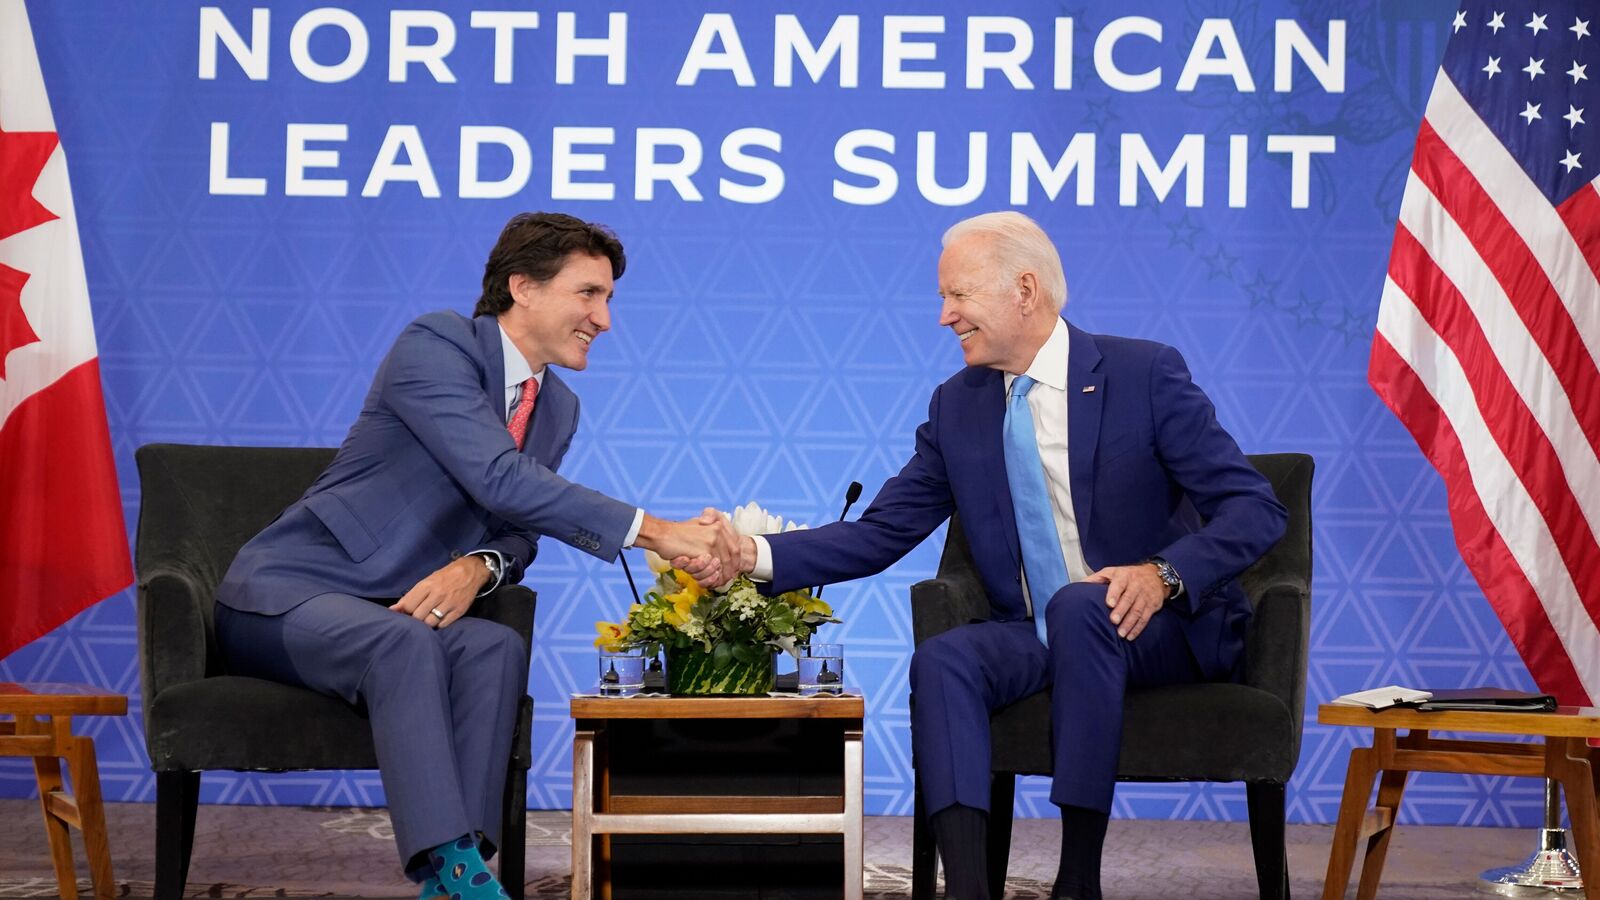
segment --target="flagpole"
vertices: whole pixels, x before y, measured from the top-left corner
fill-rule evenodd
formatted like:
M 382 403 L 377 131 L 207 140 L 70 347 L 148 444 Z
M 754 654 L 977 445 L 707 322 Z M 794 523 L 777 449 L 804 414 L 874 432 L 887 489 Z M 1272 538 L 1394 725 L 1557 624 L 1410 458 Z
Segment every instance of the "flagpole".
M 1512 897 L 1528 897 L 1581 895 L 1584 891 L 1582 878 L 1575 860 L 1567 849 L 1566 831 L 1561 828 L 1561 805 L 1559 784 L 1553 779 L 1546 779 L 1545 818 L 1538 849 L 1519 865 L 1485 870 L 1479 877 L 1478 888 L 1480 892 Z

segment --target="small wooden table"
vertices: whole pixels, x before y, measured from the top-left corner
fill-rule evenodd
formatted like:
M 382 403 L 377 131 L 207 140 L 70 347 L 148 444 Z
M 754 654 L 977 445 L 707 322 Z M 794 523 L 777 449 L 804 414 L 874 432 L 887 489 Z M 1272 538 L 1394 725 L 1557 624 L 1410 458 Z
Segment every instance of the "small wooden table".
M 32 757 L 60 895 L 63 900 L 76 900 L 78 892 L 68 826 L 76 826 L 82 832 L 96 899 L 116 896 L 93 740 L 72 734 L 73 715 L 126 715 L 128 702 L 125 696 L 85 685 L 34 683 L 0 683 L 0 716 L 11 716 L 11 721 L 0 721 L 0 756 Z M 74 793 L 66 792 L 60 760 L 66 759 Z
M 572 698 L 571 715 L 576 722 L 573 769 L 572 898 L 610 897 L 610 834 L 839 834 L 843 836 L 845 900 L 860 900 L 863 892 L 863 698 L 857 694 L 838 697 Z M 627 719 L 812 719 L 843 720 L 843 787 L 840 795 L 808 796 L 691 796 L 623 795 L 611 793 L 605 726 L 611 721 Z
M 1372 747 L 1352 749 L 1323 892 L 1324 900 L 1343 898 L 1361 838 L 1368 838 L 1357 893 L 1358 900 L 1374 899 L 1408 774 L 1415 771 L 1555 778 L 1565 790 L 1578 866 L 1587 873 L 1600 873 L 1600 826 L 1593 768 L 1600 763 L 1600 754 L 1587 747 L 1587 739 L 1600 738 L 1600 708 L 1567 706 L 1549 713 L 1433 712 L 1394 708 L 1376 712 L 1360 707 L 1324 704 L 1318 708 L 1318 723 L 1375 729 Z M 1543 744 L 1487 740 L 1436 739 L 1431 731 L 1469 732 L 1543 737 Z M 1600 900 L 1600 878 L 1588 879 L 1586 897 Z M 1381 775 L 1375 808 L 1366 807 L 1375 780 Z M 1402 728 L 1409 732 L 1401 738 L 1395 735 Z

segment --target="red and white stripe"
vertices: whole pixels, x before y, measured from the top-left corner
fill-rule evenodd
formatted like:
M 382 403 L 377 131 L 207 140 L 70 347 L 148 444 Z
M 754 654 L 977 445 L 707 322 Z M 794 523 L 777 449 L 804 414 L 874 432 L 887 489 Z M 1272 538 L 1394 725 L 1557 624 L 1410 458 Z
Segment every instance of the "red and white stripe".
M 1593 183 L 1554 208 L 1441 70 L 1435 82 L 1414 155 L 1384 289 L 1369 373 L 1373 388 L 1402 421 L 1445 481 L 1458 547 L 1539 685 L 1567 704 L 1587 705 L 1600 698 L 1600 457 L 1600 210 L 1600 194 Z

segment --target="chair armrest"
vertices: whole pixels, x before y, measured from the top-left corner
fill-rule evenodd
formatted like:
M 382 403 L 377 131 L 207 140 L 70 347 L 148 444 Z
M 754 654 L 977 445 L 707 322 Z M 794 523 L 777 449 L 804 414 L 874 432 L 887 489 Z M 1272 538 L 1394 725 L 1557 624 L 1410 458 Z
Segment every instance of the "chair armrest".
M 191 575 L 175 570 L 159 570 L 139 581 L 137 593 L 137 623 L 144 708 L 148 709 L 153 698 L 168 687 L 202 679 L 207 675 L 208 641 L 203 604 L 214 602 Z
M 1303 583 L 1285 581 L 1272 584 L 1265 589 L 1255 607 L 1254 617 L 1247 638 L 1245 683 L 1277 696 L 1291 713 L 1297 739 L 1303 724 L 1308 657 L 1310 609 L 1309 591 Z
M 522 636 L 525 642 L 531 647 L 536 608 L 536 592 L 522 585 L 503 585 L 490 593 L 475 600 L 467 615 L 492 621 L 508 626 Z
M 916 644 L 958 626 L 977 620 L 986 620 L 989 616 L 989 604 L 980 584 L 973 579 L 944 577 L 925 580 L 914 584 L 911 589 L 911 600 L 914 640 Z

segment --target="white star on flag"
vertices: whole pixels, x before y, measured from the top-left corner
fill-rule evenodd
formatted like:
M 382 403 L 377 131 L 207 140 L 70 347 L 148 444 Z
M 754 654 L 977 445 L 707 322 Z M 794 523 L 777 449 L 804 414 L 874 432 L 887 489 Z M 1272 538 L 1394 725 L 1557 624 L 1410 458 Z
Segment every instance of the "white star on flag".
M 1588 27 L 1589 20 L 1575 19 L 1575 24 L 1568 29 L 1577 35 L 1576 39 L 1580 40 L 1584 37 L 1589 35 Z
M 1579 65 L 1575 60 L 1572 67 L 1565 73 L 1572 77 L 1574 84 L 1581 80 L 1587 80 L 1586 70 L 1587 65 Z
M 1464 11 L 1458 11 L 1453 21 L 1453 33 L 1457 32 L 1467 24 Z
M 1497 34 L 1500 29 L 1505 27 L 1504 22 L 1504 12 L 1495 12 L 1487 26 Z
M 1500 57 L 1491 57 L 1486 65 L 1481 71 L 1488 73 L 1489 79 L 1500 73 L 1501 70 L 1499 65 Z
M 1584 110 L 1569 105 L 1569 113 L 1561 117 L 1569 122 L 1569 128 L 1574 127 L 1578 124 L 1584 124 L 1583 114 Z
M 1526 102 L 1524 111 L 1517 115 L 1526 118 L 1527 124 L 1531 124 L 1534 120 L 1542 118 L 1539 111 L 1541 104 L 1535 104 Z
M 1530 57 L 1528 64 L 1521 70 L 1529 74 L 1531 81 L 1540 75 L 1545 74 L 1543 68 L 1543 59 L 1534 59 Z
M 1566 168 L 1569 173 L 1575 169 L 1581 168 L 1579 161 L 1581 154 L 1576 154 L 1570 151 L 1568 151 L 1560 163 Z
M 1547 16 L 1535 14 L 1525 26 L 1532 30 L 1536 36 L 1542 30 L 1548 30 L 1548 26 L 1545 23 Z

